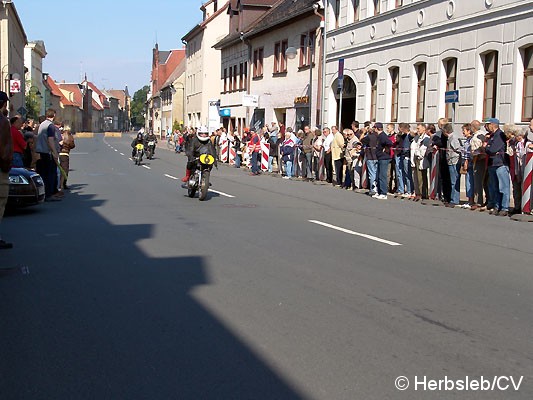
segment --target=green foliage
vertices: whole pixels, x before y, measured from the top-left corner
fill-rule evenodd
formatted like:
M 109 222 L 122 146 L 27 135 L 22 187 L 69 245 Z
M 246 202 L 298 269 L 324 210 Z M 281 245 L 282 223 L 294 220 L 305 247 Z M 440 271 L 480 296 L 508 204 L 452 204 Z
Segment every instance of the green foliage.
M 131 118 L 133 126 L 138 127 L 144 126 L 145 122 L 144 111 L 145 103 L 147 99 L 147 96 L 149 92 L 149 86 L 147 85 L 137 91 L 136 91 L 131 102 Z
M 182 131 L 183 129 L 183 124 L 179 122 L 176 120 L 173 121 L 173 125 L 172 127 L 173 131 L 178 130 Z
M 25 107 L 27 111 L 27 115 L 26 118 L 31 119 L 37 120 L 39 116 L 40 112 L 41 104 L 41 100 L 40 96 L 37 96 L 36 92 L 32 90 L 26 94 L 26 102 Z

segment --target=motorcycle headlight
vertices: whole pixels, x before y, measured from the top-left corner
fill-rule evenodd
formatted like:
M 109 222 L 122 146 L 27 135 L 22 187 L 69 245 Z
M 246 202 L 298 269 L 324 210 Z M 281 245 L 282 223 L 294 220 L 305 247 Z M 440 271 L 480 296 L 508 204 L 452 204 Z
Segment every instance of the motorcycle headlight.
M 29 184 L 29 182 L 27 178 L 21 175 L 13 175 L 15 176 L 10 175 L 9 178 L 9 180 L 10 184 L 25 185 Z

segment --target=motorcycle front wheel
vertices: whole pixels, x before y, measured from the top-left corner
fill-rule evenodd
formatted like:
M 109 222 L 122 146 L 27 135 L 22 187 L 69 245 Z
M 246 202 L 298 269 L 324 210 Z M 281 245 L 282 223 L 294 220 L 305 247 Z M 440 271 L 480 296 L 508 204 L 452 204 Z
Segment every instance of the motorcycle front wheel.
M 200 183 L 200 187 L 199 200 L 202 201 L 206 199 L 209 187 L 209 185 L 210 171 L 207 170 L 202 173 L 202 178 Z

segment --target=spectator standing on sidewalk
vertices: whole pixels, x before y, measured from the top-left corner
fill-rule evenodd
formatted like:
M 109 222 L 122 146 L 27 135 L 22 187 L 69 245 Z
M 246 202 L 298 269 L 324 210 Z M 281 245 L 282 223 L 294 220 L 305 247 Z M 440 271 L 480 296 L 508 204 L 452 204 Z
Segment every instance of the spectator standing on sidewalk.
M 498 119 L 494 118 L 487 119 L 487 126 L 490 136 L 487 142 L 485 142 L 485 150 L 489 158 L 488 164 L 489 176 L 490 203 L 487 205 L 487 209 L 492 210 L 492 215 L 508 216 L 510 196 L 509 161 L 508 159 L 506 138 L 503 132 L 499 127 L 500 123 Z
M 345 152 L 344 156 L 346 161 L 346 177 L 344 185 L 344 189 L 350 189 L 354 190 L 359 187 L 359 183 L 356 184 L 354 174 L 354 159 L 356 152 L 355 147 L 359 142 L 352 129 L 345 129 L 343 132 L 345 133 L 347 138 Z
M 69 172 L 70 164 L 70 151 L 75 148 L 75 143 L 73 134 L 69 125 L 65 125 L 62 132 L 62 141 L 60 142 L 59 163 L 62 170 L 60 176 L 59 193 L 65 193 L 62 191 L 68 189 L 67 185 L 67 181 Z
M 309 126 L 304 126 L 304 135 L 302 139 L 302 149 L 304 157 L 303 160 L 302 174 L 305 180 L 313 180 L 312 166 L 313 152 L 313 148 L 312 144 L 314 137 Z
M 58 160 L 58 154 L 56 142 L 56 129 L 53 122 L 56 114 L 55 110 L 49 108 L 46 113 L 46 118 L 39 126 L 36 144 L 36 150 L 39 154 L 39 160 L 37 161 L 36 170 L 41 176 L 45 185 L 45 201 L 56 201 L 61 199 L 55 195 L 57 188 L 56 189 L 57 169 L 56 160 Z
M 395 130 L 395 124 L 389 123 L 386 127 L 386 132 L 389 139 L 393 144 L 391 151 L 391 159 L 389 169 L 387 174 L 388 188 L 388 192 L 393 193 L 397 191 L 397 187 L 396 180 L 397 180 L 396 169 L 395 154 L 394 147 L 396 147 L 397 134 Z
M 323 143 L 322 130 L 315 128 L 314 133 L 314 137 L 312 142 L 313 152 L 313 169 L 315 180 L 318 181 L 320 180 L 320 159 L 322 155 L 323 147 Z
M 324 164 L 326 172 L 326 183 L 333 183 L 333 167 L 331 149 L 331 145 L 333 141 L 333 135 L 330 129 L 326 127 L 323 129 L 324 141 L 323 139 L 324 159 Z
M 296 144 L 293 139 L 291 132 L 286 131 L 285 139 L 281 145 L 281 151 L 282 161 L 285 166 L 286 175 L 282 178 L 287 179 L 292 179 L 293 164 L 295 160 L 295 148 Z
M 373 196 L 373 195 L 377 194 L 377 180 L 378 160 L 376 154 L 377 139 L 377 135 L 376 131 L 372 128 L 368 127 L 361 140 L 363 147 L 367 169 L 369 195 Z M 365 126 L 366 128 L 366 121 Z
M 480 207 L 483 207 L 486 203 L 483 192 L 485 192 L 485 199 L 489 198 L 487 163 L 488 161 L 483 144 L 485 141 L 485 134 L 481 129 L 481 124 L 479 120 L 474 120 L 470 123 L 472 131 L 472 137 L 470 142 L 474 177 L 474 188 L 473 192 L 474 200 L 471 209 L 475 210 Z
M 248 141 L 248 146 L 251 158 L 251 171 L 250 175 L 259 175 L 259 156 L 261 148 L 260 141 L 261 140 L 258 134 L 253 130 L 251 130 L 251 137 L 249 143 Z
M 522 187 L 524 172 L 524 161 L 526 152 L 525 143 L 524 143 L 526 132 L 516 125 L 514 124 L 505 124 L 503 131 L 508 139 L 508 152 L 514 156 L 509 160 L 513 163 L 510 166 L 511 178 L 513 194 L 514 206 L 512 210 L 513 214 L 521 213 L 522 191 Z
M 378 192 L 375 198 L 380 199 L 387 199 L 388 180 L 387 177 L 388 171 L 390 167 L 391 157 L 391 150 L 393 143 L 387 134 L 383 130 L 383 124 L 380 122 L 376 122 L 374 126 L 377 133 L 376 155 L 378 162 L 378 175 L 379 177 Z
M 5 92 L 0 91 L 0 222 L 2 220 L 9 192 L 9 172 L 12 164 L 13 156 L 13 145 L 9 121 L 6 117 L 8 114 L 7 104 L 8 105 L 9 98 Z M 13 247 L 12 243 L 4 241 L 0 235 L 0 249 L 8 249 Z
M 331 149 L 332 159 L 335 169 L 336 182 L 332 185 L 342 188 L 343 184 L 343 173 L 344 151 L 344 145 L 345 147 L 344 136 L 339 131 L 336 126 L 332 126 L 331 131 L 333 136 L 333 140 L 331 145 Z
M 24 155 L 26 151 L 27 144 L 21 131 L 22 126 L 24 121 L 20 115 L 16 115 L 10 118 L 11 129 L 10 129 L 12 138 L 13 148 L 13 157 L 12 166 L 18 168 L 24 168 Z
M 420 122 L 417 126 L 417 134 L 412 142 L 411 153 L 411 163 L 413 171 L 413 177 L 415 192 L 415 201 L 428 198 L 428 182 L 427 167 L 428 169 L 426 154 L 427 150 L 430 145 L 430 138 L 426 132 L 426 126 Z
M 474 204 L 474 187 L 475 183 L 474 176 L 474 170 L 473 166 L 471 145 L 473 137 L 472 127 L 471 124 L 464 124 L 462 127 L 462 132 L 465 139 L 464 143 L 463 150 L 461 157 L 461 174 L 465 174 L 465 178 L 466 194 L 469 201 L 462 207 L 466 209 L 470 209 Z
M 460 201 L 460 166 L 461 168 L 460 159 L 463 149 L 459 139 L 459 135 L 454 132 L 451 124 L 448 123 L 442 126 L 442 133 L 447 139 L 446 157 L 450 178 L 450 201 L 448 204 L 449 207 L 454 207 L 459 205 Z
M 410 148 L 413 137 L 410 133 L 410 126 L 406 123 L 400 123 L 398 129 L 399 131 L 397 137 L 397 145 L 395 150 L 396 166 L 397 188 L 397 194 L 410 196 L 412 192 L 412 170 L 410 160 Z

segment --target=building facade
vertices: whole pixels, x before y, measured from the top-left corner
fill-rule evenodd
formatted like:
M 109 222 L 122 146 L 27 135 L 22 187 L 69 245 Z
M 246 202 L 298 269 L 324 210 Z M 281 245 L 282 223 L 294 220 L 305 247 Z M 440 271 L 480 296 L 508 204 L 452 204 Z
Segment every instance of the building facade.
M 505 122 L 524 122 L 533 117 L 533 0 L 487 0 L 471 1 L 449 0 L 336 0 L 328 2 L 327 25 L 327 55 L 325 85 L 325 117 L 327 125 L 338 124 L 340 93 L 338 81 L 340 59 L 344 60 L 341 124 L 348 127 L 352 120 L 392 122 L 436 122 L 439 117 L 448 117 L 458 124 L 491 117 L 496 117 Z
M 11 115 L 18 113 L 24 110 L 25 100 L 25 78 L 24 49 L 27 43 L 27 38 L 24 29 L 13 2 L 4 2 L 0 4 L 0 57 L 1 79 L 1 90 L 10 95 L 9 110 Z M 11 94 L 10 85 L 11 80 L 20 80 L 20 90 Z
M 229 33 L 229 16 L 227 12 L 229 5 L 229 1 L 221 2 L 210 0 L 202 5 L 203 21 L 190 30 L 182 39 L 186 46 L 186 58 L 187 56 L 185 91 L 186 103 L 187 125 L 195 127 L 202 125 L 210 126 L 211 131 L 215 129 L 214 123 L 209 124 L 209 103 L 220 101 L 220 81 L 221 59 L 219 51 L 212 47 Z
M 316 126 L 319 122 L 320 86 L 320 28 L 321 14 L 316 0 L 302 0 L 296 3 L 291 0 L 286 0 L 279 3 L 255 24 L 254 28 L 244 35 L 244 39 L 251 49 L 250 68 L 250 93 L 258 97 L 258 105 L 250 122 L 256 128 L 273 122 L 282 123 L 286 126 L 301 129 L 306 125 Z

